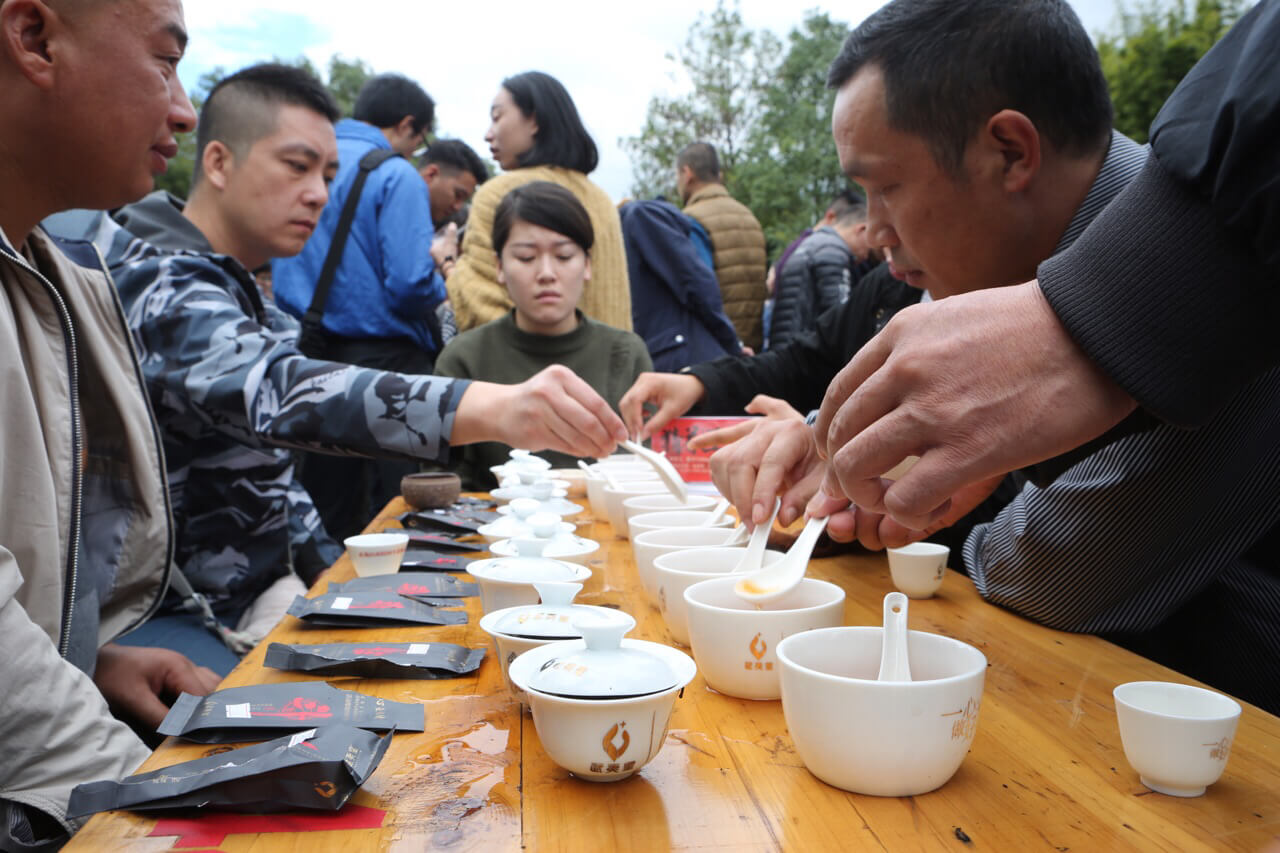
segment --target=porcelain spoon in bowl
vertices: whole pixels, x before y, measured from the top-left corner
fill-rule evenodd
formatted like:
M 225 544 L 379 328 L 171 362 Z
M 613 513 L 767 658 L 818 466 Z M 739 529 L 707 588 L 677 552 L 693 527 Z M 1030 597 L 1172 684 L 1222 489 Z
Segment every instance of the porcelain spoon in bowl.
M 776 499 L 772 513 L 767 521 L 755 527 L 750 537 L 748 544 L 742 557 L 733 569 L 730 574 L 752 574 L 760 570 L 769 535 L 772 529 L 773 523 L 780 508 L 780 500 Z
M 734 585 L 734 592 L 743 599 L 757 605 L 768 603 L 786 594 L 796 587 L 805 576 L 809 560 L 818 538 L 826 526 L 829 517 L 809 519 L 798 537 L 782 559 L 743 578 Z
M 686 483 L 668 459 L 663 455 L 630 440 L 621 441 L 620 446 L 647 462 L 653 467 L 668 490 L 682 503 L 686 503 L 688 499 L 688 491 Z

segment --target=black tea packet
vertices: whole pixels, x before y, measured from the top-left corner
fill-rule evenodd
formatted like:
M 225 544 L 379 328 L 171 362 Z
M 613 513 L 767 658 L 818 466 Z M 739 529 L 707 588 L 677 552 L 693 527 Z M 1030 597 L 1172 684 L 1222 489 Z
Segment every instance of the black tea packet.
M 321 681 L 244 686 L 219 690 L 203 697 L 182 693 L 158 728 L 158 733 L 203 743 L 226 743 L 256 740 L 277 735 L 282 731 L 296 731 L 320 725 L 341 724 L 374 730 L 424 731 L 426 710 L 419 704 L 402 703 L 353 691 L 337 689 Z
M 300 596 L 296 597 L 286 612 L 312 625 L 343 627 L 371 627 L 393 625 L 450 625 L 467 623 L 467 613 L 463 610 L 448 610 L 385 591 L 372 590 L 367 592 L 329 593 L 310 599 Z M 447 599 L 446 604 L 460 607 L 461 601 Z
M 456 577 L 432 572 L 401 572 L 394 574 L 358 577 L 346 582 L 329 584 L 326 593 L 347 594 L 358 592 L 378 591 L 422 600 L 426 598 L 441 599 L 469 597 L 479 595 L 478 584 L 461 580 Z M 458 602 L 453 602 L 451 606 L 457 606 Z
M 416 547 L 411 542 L 401 562 L 400 571 L 420 572 L 425 571 L 465 571 L 467 566 L 473 561 L 469 558 L 454 554 L 446 554 L 426 548 Z
M 116 808 L 142 811 L 210 807 L 246 813 L 267 813 L 302 808 L 337 811 L 379 765 L 389 745 L 392 733 L 381 737 L 359 728 L 343 725 L 328 725 L 118 780 L 108 780 L 79 784 L 71 793 L 67 816 L 78 817 Z
M 487 545 L 459 541 L 452 535 L 440 533 L 430 533 L 413 530 L 393 528 L 387 528 L 386 532 L 403 533 L 409 537 L 409 545 L 411 549 L 415 546 L 431 549 L 442 549 L 448 551 L 481 552 L 487 550 Z M 469 536 L 473 534 L 465 533 L 461 535 Z M 406 560 L 410 555 L 406 554 Z
M 485 648 L 474 649 L 447 643 L 396 643 L 370 642 L 305 645 L 270 644 L 266 652 L 265 666 L 278 669 L 318 673 L 327 676 L 359 676 L 369 678 L 399 678 L 430 679 L 449 678 L 471 673 L 479 667 L 485 655 Z
M 396 518 L 405 528 L 424 531 L 441 531 L 454 536 L 474 535 L 485 522 L 443 509 L 405 512 Z

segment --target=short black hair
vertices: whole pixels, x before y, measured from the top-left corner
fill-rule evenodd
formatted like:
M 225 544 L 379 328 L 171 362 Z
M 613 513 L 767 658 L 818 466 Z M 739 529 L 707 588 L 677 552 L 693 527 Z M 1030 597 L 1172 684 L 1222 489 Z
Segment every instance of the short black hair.
M 470 146 L 458 139 L 440 139 L 431 143 L 426 151 L 419 159 L 418 164 L 419 168 L 424 168 L 428 165 L 434 164 L 448 169 L 455 173 L 462 172 L 470 172 L 475 178 L 477 185 L 483 184 L 489 177 L 488 170 L 481 159 Z
M 412 116 L 414 133 L 422 131 L 430 132 L 433 127 L 435 102 L 418 84 L 401 74 L 387 73 L 373 76 L 362 86 L 353 108 L 352 117 L 381 129 L 395 127 L 407 116 Z
M 536 181 L 514 188 L 503 197 L 496 210 L 492 232 L 492 242 L 496 253 L 500 256 L 515 223 L 521 221 L 540 226 L 569 238 L 589 254 L 594 241 L 594 231 L 588 211 L 572 192 L 561 185 L 548 181 Z
M 892 128 L 925 138 L 940 166 L 958 172 L 971 137 L 990 116 L 1005 108 L 1025 113 L 1044 137 L 1066 155 L 1085 155 L 1104 147 L 1111 134 L 1112 107 L 1096 49 L 1067 0 L 893 0 L 871 15 L 849 34 L 828 72 L 827 86 L 838 90 L 866 66 L 876 66 L 883 75 L 888 118 Z
M 302 106 L 322 115 L 333 124 L 342 115 L 333 97 L 315 75 L 302 68 L 276 63 L 263 63 L 247 67 L 219 81 L 204 100 L 197 125 L 195 165 L 192 185 L 198 184 L 202 177 L 202 158 L 208 144 L 216 140 L 227 146 L 235 157 L 240 158 L 261 138 L 273 132 L 277 125 L 279 107 L 286 105 Z
M 865 200 L 861 195 L 854 191 L 847 188 L 837 195 L 829 207 L 836 223 L 844 223 L 866 219 L 867 213 L 867 208 Z
M 503 79 L 502 85 L 523 115 L 535 119 L 538 129 L 534 136 L 532 147 L 517 159 L 521 167 L 544 165 L 554 165 L 588 174 L 597 167 L 599 159 L 597 146 L 583 124 L 575 104 L 564 86 L 551 75 L 538 71 L 529 71 Z
M 717 151 L 710 143 L 698 141 L 688 144 L 677 155 L 676 166 L 677 170 L 689 167 L 698 181 L 705 183 L 716 183 L 721 181 L 721 171 Z

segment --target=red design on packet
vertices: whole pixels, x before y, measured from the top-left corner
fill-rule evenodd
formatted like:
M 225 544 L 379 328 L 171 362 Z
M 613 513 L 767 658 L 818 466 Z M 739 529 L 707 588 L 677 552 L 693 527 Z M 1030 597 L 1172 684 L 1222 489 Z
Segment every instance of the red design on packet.
M 402 609 L 406 606 L 403 602 L 387 601 L 377 601 L 366 604 L 359 605 L 355 604 L 350 605 L 348 609 L 352 610 L 361 609 Z
M 333 716 L 330 707 L 304 697 L 297 697 L 277 711 L 250 711 L 251 716 L 259 717 L 270 716 L 275 716 L 298 720 L 329 718 Z
M 404 583 L 396 591 L 400 595 L 420 594 L 431 594 L 431 589 L 422 585 L 409 583 Z
M 265 815 L 250 815 L 210 812 L 197 818 L 161 817 L 147 836 L 152 837 L 179 836 L 173 847 L 187 849 L 221 845 L 228 835 L 318 832 L 380 828 L 384 819 L 386 811 L 350 804 L 335 812 L 290 812 Z
M 664 452 L 675 468 L 687 482 L 710 482 L 709 458 L 719 447 L 714 447 L 695 451 L 688 448 L 688 442 L 699 435 L 714 430 L 738 424 L 748 418 L 741 416 L 707 417 L 694 416 L 677 418 L 670 422 L 664 431 L 652 438 L 652 447 L 655 451 Z

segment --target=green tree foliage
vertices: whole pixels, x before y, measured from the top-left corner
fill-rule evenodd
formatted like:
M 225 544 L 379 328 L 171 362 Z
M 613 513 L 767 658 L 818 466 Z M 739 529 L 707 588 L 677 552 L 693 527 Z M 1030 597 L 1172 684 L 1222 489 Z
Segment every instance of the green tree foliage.
M 655 97 L 650 101 L 644 125 L 637 136 L 619 140 L 632 159 L 635 197 L 675 196 L 674 158 L 688 142 L 701 140 L 715 144 L 721 158 L 724 183 L 731 194 L 751 208 L 763 226 L 772 252 L 782 247 L 821 216 L 831 199 L 848 183 L 841 174 L 830 130 L 831 106 L 835 95 L 825 87 L 826 70 L 850 28 L 816 10 L 809 11 L 782 43 L 768 31 L 752 32 L 745 27 L 737 8 L 727 9 L 722 1 L 709 16 L 699 16 L 677 57 L 693 88 L 682 97 Z
M 760 119 L 763 104 L 762 95 L 775 67 L 780 47 L 777 38 L 768 32 L 755 33 L 746 28 L 736 5 L 730 10 L 721 0 L 710 15 L 701 14 L 691 28 L 683 47 L 667 59 L 679 63 L 692 87 L 688 94 L 676 97 L 654 96 L 650 101 L 641 134 L 618 141 L 631 157 L 635 179 L 633 195 L 640 198 L 675 194 L 675 156 L 689 142 L 706 141 L 717 148 L 726 185 L 733 191 L 740 162 L 751 146 L 750 137 Z
M 1145 143 L 1151 122 L 1168 96 L 1193 65 L 1230 27 L 1243 11 L 1246 0 L 1196 0 L 1193 11 L 1189 11 L 1186 0 L 1173 0 L 1167 6 L 1155 0 L 1146 0 L 1132 13 L 1121 4 L 1119 8 L 1119 33 L 1102 36 L 1098 41 L 1098 51 L 1114 105 L 1116 129 L 1139 141 Z
M 361 59 L 348 61 L 335 54 L 329 61 L 326 85 L 337 102 L 344 116 L 350 116 L 358 91 L 374 73 L 373 69 Z M 193 176 L 196 144 L 195 133 L 179 135 L 179 153 L 170 162 L 167 172 L 156 179 L 156 186 L 184 199 L 188 196 Z M 189 94 L 198 114 L 210 91 L 229 73 L 225 68 L 219 66 L 202 74 Z M 325 78 L 304 55 L 291 60 L 277 59 L 272 60 L 303 68 L 320 78 Z
M 739 198 L 753 210 L 763 227 L 770 246 L 779 249 L 786 246 L 801 230 L 811 226 L 824 212 L 833 198 L 849 185 L 841 170 L 831 133 L 831 116 L 835 93 L 826 87 L 827 70 L 849 31 L 849 26 L 813 9 L 788 36 L 785 55 L 771 77 L 771 85 L 763 92 L 761 116 L 750 138 L 748 151 L 737 171 Z

